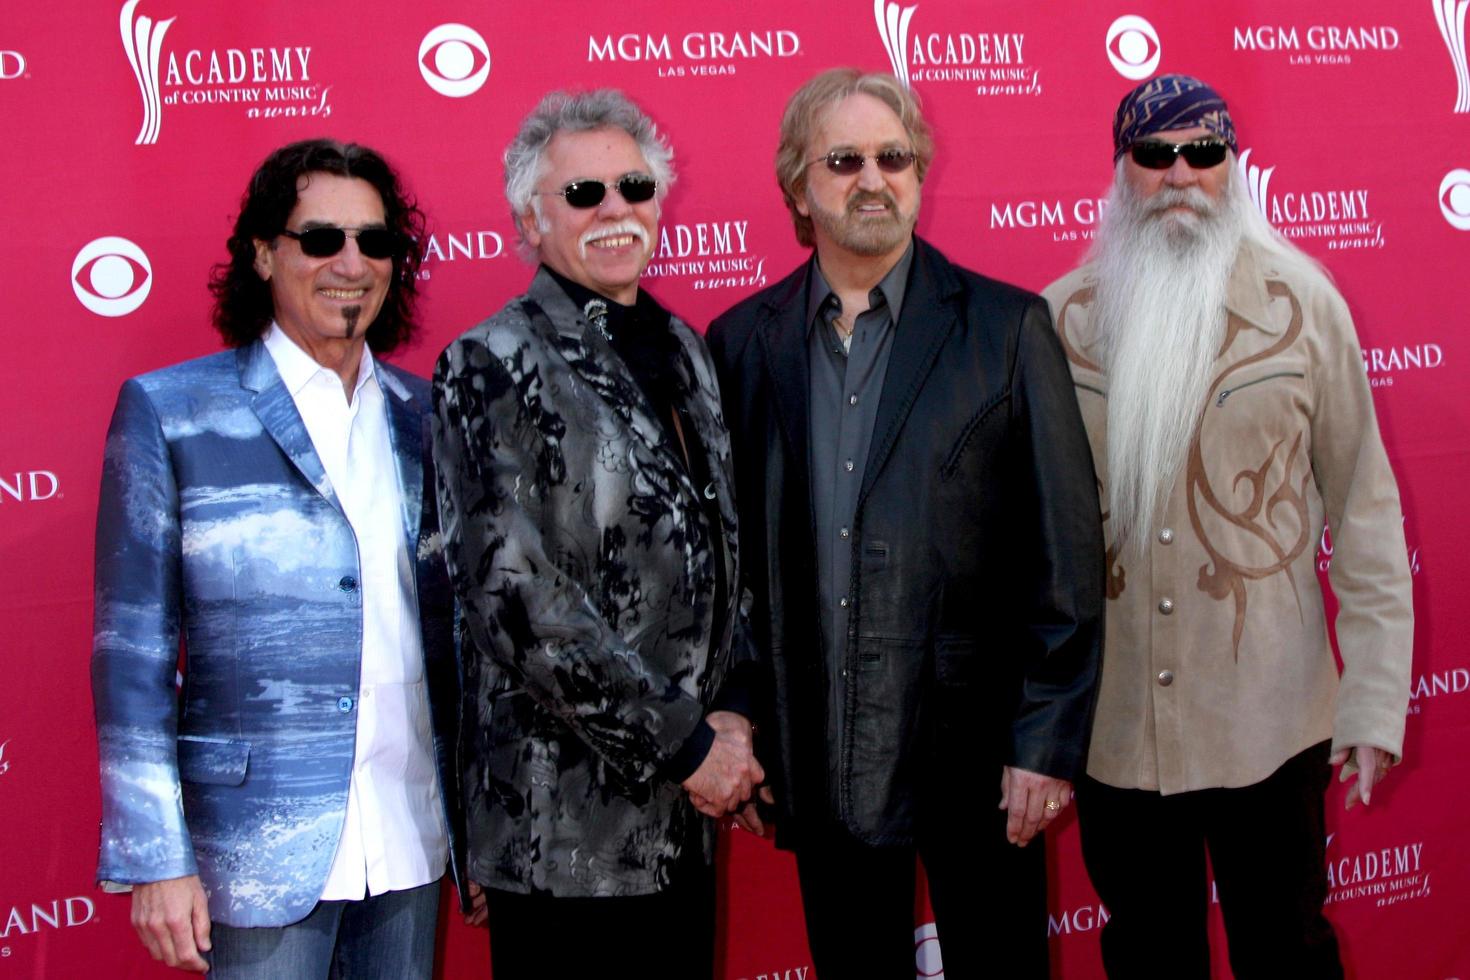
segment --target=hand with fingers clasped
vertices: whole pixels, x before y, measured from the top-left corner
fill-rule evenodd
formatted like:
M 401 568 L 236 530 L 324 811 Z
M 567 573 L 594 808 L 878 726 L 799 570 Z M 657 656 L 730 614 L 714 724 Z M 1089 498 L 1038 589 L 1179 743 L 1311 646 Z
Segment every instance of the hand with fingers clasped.
M 1007 766 L 1003 768 L 999 808 L 1008 812 L 1006 835 L 1010 843 L 1024 847 L 1059 815 L 1072 800 L 1072 788 L 1070 782 L 1019 768 Z
M 765 772 L 753 754 L 752 726 L 746 718 L 734 712 L 720 710 L 709 713 L 705 720 L 715 732 L 715 738 L 703 762 L 682 784 L 695 808 L 705 815 L 718 818 L 740 809 L 750 798 L 755 787 L 764 782 Z
M 131 922 L 152 957 L 170 966 L 196 972 L 207 972 L 209 968 L 201 953 L 211 950 L 210 934 L 211 926 L 206 898 L 198 875 L 135 885 L 132 893 Z

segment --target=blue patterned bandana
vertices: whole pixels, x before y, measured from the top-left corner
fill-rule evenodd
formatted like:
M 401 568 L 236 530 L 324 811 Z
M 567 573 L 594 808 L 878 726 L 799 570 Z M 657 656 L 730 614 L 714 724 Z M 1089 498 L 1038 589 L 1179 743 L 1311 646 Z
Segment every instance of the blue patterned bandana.
M 1189 76 L 1173 74 L 1160 76 L 1142 83 L 1120 101 L 1113 127 L 1115 164 L 1134 142 L 1160 132 L 1201 126 L 1226 142 L 1233 153 L 1239 153 L 1235 131 L 1226 102 L 1208 84 Z

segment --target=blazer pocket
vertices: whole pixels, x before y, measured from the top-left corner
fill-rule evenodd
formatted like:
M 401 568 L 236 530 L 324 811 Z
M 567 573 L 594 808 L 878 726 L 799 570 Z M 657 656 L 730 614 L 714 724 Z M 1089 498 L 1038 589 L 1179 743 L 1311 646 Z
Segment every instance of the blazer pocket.
M 238 786 L 243 783 L 247 771 L 251 745 L 248 741 L 204 736 L 179 736 L 177 743 L 178 768 L 181 780 L 196 783 L 232 786 Z
M 940 470 L 941 479 L 946 480 L 952 477 L 958 468 L 978 429 L 997 409 L 1008 402 L 1010 397 L 1009 388 L 996 394 L 988 401 L 979 407 L 966 423 L 958 438 L 954 442 Z
M 935 646 L 935 676 L 940 685 L 948 687 L 964 687 L 972 683 L 978 670 L 979 644 L 974 637 L 940 637 Z

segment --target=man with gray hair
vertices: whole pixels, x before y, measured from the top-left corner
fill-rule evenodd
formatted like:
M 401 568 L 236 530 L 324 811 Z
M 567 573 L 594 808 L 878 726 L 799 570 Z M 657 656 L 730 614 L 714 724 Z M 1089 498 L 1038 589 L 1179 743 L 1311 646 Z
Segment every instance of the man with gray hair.
M 1236 977 L 1342 977 L 1334 931 L 1322 912 L 1326 893 L 1324 793 L 1333 763 L 1358 772 L 1345 801 L 1368 803 L 1375 784 L 1400 757 L 1409 691 L 1412 632 L 1411 587 L 1396 483 L 1381 442 L 1357 337 L 1346 304 L 1320 268 L 1277 233 L 1252 203 L 1235 168 L 1236 133 L 1224 99 L 1198 79 L 1173 74 L 1146 81 L 1122 99 L 1114 125 L 1115 180 L 1097 246 L 1086 264 L 1047 289 L 1092 446 L 1109 544 L 1105 658 L 1087 771 L 1077 790 L 1083 852 L 1090 876 L 1111 916 L 1101 935 L 1108 976 L 1208 978 L 1206 854 L 1210 857 Z M 1340 605 L 1336 628 L 1343 669 L 1335 664 L 1315 564 L 1325 521 L 1332 534 L 1331 583 Z
M 487 889 L 493 975 L 499 980 L 527 977 L 709 977 L 713 971 L 714 895 L 712 818 L 738 809 L 763 779 L 730 651 L 742 646 L 730 453 L 711 362 L 700 337 L 638 287 L 658 239 L 659 205 L 672 182 L 671 151 L 649 118 L 619 92 L 602 90 L 581 94 L 551 93 L 527 116 L 505 154 L 506 192 L 525 252 L 541 263 L 527 291 L 447 347 L 436 367 L 434 440 L 446 558 L 462 613 L 468 741 L 465 763 L 470 878 Z

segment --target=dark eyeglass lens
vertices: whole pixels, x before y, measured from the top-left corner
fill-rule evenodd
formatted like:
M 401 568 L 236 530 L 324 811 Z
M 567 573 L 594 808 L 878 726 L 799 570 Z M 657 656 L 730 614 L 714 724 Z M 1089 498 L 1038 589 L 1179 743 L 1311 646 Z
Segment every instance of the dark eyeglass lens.
M 604 198 L 607 189 L 601 181 L 592 180 L 570 182 L 563 190 L 563 195 L 569 205 L 578 209 L 596 207 Z
M 629 203 L 641 203 L 652 199 L 656 191 L 657 183 L 653 177 L 647 175 L 635 174 L 622 177 L 618 182 L 618 190 L 622 197 Z
M 590 179 L 570 183 L 563 188 L 563 196 L 571 207 L 582 209 L 595 207 L 603 201 L 607 191 L 606 185 L 601 181 Z M 654 197 L 658 182 L 649 175 L 633 174 L 619 178 L 616 184 L 619 194 L 630 204 L 646 202 Z
M 1143 141 L 1133 144 L 1130 150 L 1132 159 L 1140 166 L 1149 169 L 1166 169 L 1172 166 L 1176 158 L 1182 155 L 1190 168 L 1201 169 L 1216 166 L 1225 160 L 1227 145 L 1221 141 L 1208 141 L 1184 144 L 1173 144 L 1160 141 Z
M 912 163 L 914 159 L 913 153 L 909 151 L 896 149 L 886 149 L 878 153 L 874 158 L 877 166 L 886 173 L 898 173 L 907 169 Z
M 1189 144 L 1183 147 L 1181 153 L 1190 167 L 1198 169 L 1212 167 L 1219 164 L 1225 159 L 1227 146 L 1223 143 L 1215 142 Z
M 286 232 L 287 236 L 297 239 L 303 253 L 311 257 L 325 258 L 337 255 L 344 248 L 347 235 L 345 229 L 330 227 L 318 227 L 299 233 Z M 365 257 L 376 259 L 391 258 L 397 251 L 396 235 L 387 228 L 369 228 L 358 231 L 355 236 L 359 249 Z
M 827 155 L 826 164 L 829 170 L 835 174 L 849 176 L 857 173 L 862 167 L 864 163 L 864 157 L 860 154 L 849 152 L 834 152 Z
M 346 234 L 341 228 L 319 227 L 296 234 L 286 233 L 297 240 L 303 253 L 311 257 L 327 257 L 335 255 L 341 251 L 345 244 Z

